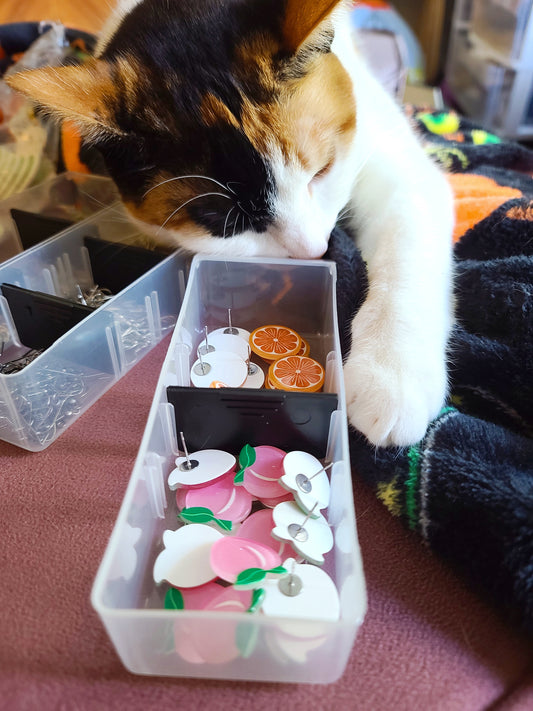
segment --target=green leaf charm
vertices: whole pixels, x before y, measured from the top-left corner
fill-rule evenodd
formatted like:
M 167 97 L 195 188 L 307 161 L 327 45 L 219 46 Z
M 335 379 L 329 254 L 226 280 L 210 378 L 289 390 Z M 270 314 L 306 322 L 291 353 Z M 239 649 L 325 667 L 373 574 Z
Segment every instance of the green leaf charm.
M 287 572 L 288 572 L 286 568 L 282 566 L 278 566 L 276 567 L 271 569 L 265 572 L 272 574 L 281 575 L 287 574 Z
M 189 507 L 183 509 L 177 516 L 186 523 L 209 523 L 214 522 L 221 528 L 226 531 L 232 531 L 232 522 L 228 520 L 219 519 L 215 517 L 213 513 L 209 508 L 203 507 Z
M 165 596 L 164 601 L 164 609 L 171 610 L 184 610 L 184 603 L 183 596 L 180 590 L 173 588 L 169 588 Z
M 257 583 L 261 582 L 265 579 L 266 575 L 266 571 L 260 568 L 249 568 L 239 573 L 235 581 L 234 585 L 242 589 L 252 587 Z
M 252 613 L 257 612 L 260 608 L 264 600 L 266 593 L 263 588 L 258 588 L 253 591 L 251 602 L 247 612 Z
M 213 518 L 213 520 L 221 529 L 226 531 L 231 532 L 232 528 L 232 521 L 223 519 Z
M 268 573 L 275 574 L 286 574 L 287 570 L 282 566 L 277 567 L 269 570 L 265 570 L 261 568 L 249 568 L 239 573 L 235 581 L 234 586 L 240 589 L 247 589 L 254 588 L 265 579 Z
M 256 459 L 255 449 L 250 445 L 246 443 L 239 453 L 239 462 L 240 468 L 238 469 L 234 478 L 234 485 L 242 485 L 244 479 L 244 475 L 245 469 L 255 463 Z

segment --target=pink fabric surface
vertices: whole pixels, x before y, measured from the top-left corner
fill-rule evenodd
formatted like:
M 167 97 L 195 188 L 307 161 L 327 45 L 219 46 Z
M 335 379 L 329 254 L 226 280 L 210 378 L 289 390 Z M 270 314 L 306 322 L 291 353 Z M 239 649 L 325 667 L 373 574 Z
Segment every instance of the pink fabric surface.
M 41 453 L 30 453 L 0 442 L 0 468 L 2 487 L 0 526 L 1 542 L 0 711 L 97 710 L 160 711 L 166 708 L 230 710 L 260 709 L 335 709 L 471 711 L 488 708 L 511 711 L 533 707 L 533 653 L 527 642 L 501 622 L 496 614 L 396 521 L 361 483 L 355 482 L 356 511 L 368 587 L 369 609 L 343 678 L 328 686 L 267 684 L 139 677 L 124 670 L 89 600 L 92 583 L 116 517 L 134 462 L 168 341 L 163 342 L 52 445 Z

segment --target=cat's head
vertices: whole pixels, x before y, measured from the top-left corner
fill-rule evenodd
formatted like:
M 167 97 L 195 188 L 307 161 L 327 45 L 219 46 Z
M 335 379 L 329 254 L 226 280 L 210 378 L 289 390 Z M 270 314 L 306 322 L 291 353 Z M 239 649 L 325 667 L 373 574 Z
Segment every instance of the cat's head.
M 86 142 L 98 147 L 130 213 L 162 241 L 196 252 L 237 256 L 283 256 L 314 258 L 323 255 L 338 212 L 348 202 L 352 168 L 349 157 L 355 129 L 355 105 L 350 77 L 331 48 L 335 12 L 345 3 L 341 0 L 143 0 L 126 15 L 97 58 L 82 66 L 38 69 L 12 76 L 10 85 L 30 97 L 53 116 L 75 122 Z

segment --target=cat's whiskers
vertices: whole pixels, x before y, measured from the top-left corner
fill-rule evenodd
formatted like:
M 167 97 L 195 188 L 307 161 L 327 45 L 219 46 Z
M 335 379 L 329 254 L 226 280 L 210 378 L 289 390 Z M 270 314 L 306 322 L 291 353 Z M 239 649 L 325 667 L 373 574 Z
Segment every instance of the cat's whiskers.
M 242 182 L 238 181 L 228 181 L 226 184 L 227 189 L 233 194 L 235 195 L 236 194 L 234 190 L 230 187 L 230 184 L 237 185 L 244 185 Z
M 130 222 L 127 215 L 124 210 L 119 207 L 115 206 L 117 203 L 105 203 L 98 199 L 88 192 L 83 190 L 78 186 L 77 189 L 78 192 L 88 198 L 90 202 L 96 203 L 100 208 L 105 209 L 112 213 L 116 214 L 120 219 L 116 221 L 126 222 Z
M 156 189 L 162 186 L 171 182 L 182 180 L 194 179 L 198 179 L 207 180 L 215 183 L 224 190 L 235 194 L 233 190 L 228 185 L 224 185 L 219 181 L 215 179 L 208 176 L 200 175 L 183 175 L 166 179 L 148 189 L 143 195 L 143 199 L 151 192 Z M 228 194 L 224 196 L 229 197 Z
M 163 229 L 164 229 L 168 222 L 184 207 L 192 202 L 201 198 L 212 196 L 219 196 L 228 199 L 232 199 L 231 197 L 223 193 L 217 192 L 210 192 L 204 193 L 194 196 L 184 202 L 176 209 L 170 214 L 158 229 L 157 235 Z
M 236 207 L 236 205 L 233 205 L 229 210 L 226 216 L 223 232 L 223 238 L 226 238 L 226 230 L 230 214 Z
M 233 237 L 235 236 L 238 222 L 238 217 L 239 217 L 238 215 L 234 222 L 234 226 L 232 236 Z
M 353 207 L 349 205 L 342 210 L 340 212 L 337 217 L 337 222 L 340 222 L 349 217 L 351 217 L 355 215 L 355 211 Z
M 237 207 L 240 212 L 241 215 L 245 215 L 250 218 L 251 218 L 251 215 L 245 209 L 240 201 L 237 201 Z M 254 210 L 256 209 L 255 206 L 254 207 L 252 203 Z

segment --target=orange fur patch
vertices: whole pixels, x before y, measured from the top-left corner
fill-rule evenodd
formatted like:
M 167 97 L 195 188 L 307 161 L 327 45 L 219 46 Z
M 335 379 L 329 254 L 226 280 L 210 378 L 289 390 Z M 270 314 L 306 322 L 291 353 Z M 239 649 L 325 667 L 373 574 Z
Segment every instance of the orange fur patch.
M 255 88 L 261 88 L 262 92 L 266 94 L 278 91 L 280 86 L 279 82 L 274 74 L 272 57 L 280 50 L 279 44 L 270 35 L 256 34 L 248 37 L 235 47 L 235 70 L 248 84 L 252 82 Z
M 213 182 L 206 179 L 176 179 L 168 173 L 160 172 L 154 180 L 152 185 L 145 193 L 140 203 L 126 199 L 125 204 L 128 210 L 135 218 L 155 227 L 170 230 L 187 230 L 191 235 L 202 236 L 206 234 L 206 230 L 198 225 L 191 217 L 188 207 L 198 200 L 200 205 L 202 196 L 212 196 L 221 192 Z M 164 240 L 164 235 L 160 234 L 160 241 Z
M 203 98 L 200 107 L 200 115 L 205 125 L 212 126 L 219 122 L 224 122 L 238 128 L 238 121 L 226 105 L 218 98 L 209 92 Z
M 163 172 L 158 174 L 151 188 L 147 190 L 140 204 L 129 202 L 124 203 L 128 209 L 136 218 L 160 228 L 168 218 L 167 229 L 182 229 L 190 220 L 185 203 L 196 195 L 206 191 L 202 189 L 195 191 L 187 181 L 177 180 L 170 180 L 173 176 Z M 177 210 L 174 215 L 170 217 L 175 210 Z
M 350 78 L 335 55 L 330 53 L 317 56 L 305 76 L 291 81 L 280 87 L 276 101 L 261 107 L 249 101 L 245 101 L 242 121 L 243 129 L 252 144 L 266 157 L 272 154 L 273 147 L 280 149 L 285 161 L 298 163 L 304 170 L 317 172 L 328 166 L 335 157 L 336 153 L 346 149 L 352 141 L 356 125 L 355 102 Z
M 116 122 L 114 110 L 120 99 L 130 112 L 135 112 L 136 107 L 135 101 L 143 74 L 140 66 L 133 56 L 119 57 L 113 64 L 102 60 L 93 59 L 80 66 L 48 67 L 15 74 L 7 80 L 11 87 L 35 101 L 59 119 L 73 122 L 84 136 L 94 135 L 102 130 L 120 135 L 122 132 Z M 157 117 L 154 113 L 153 121 L 157 123 Z
M 300 0 L 288 0 L 286 8 L 283 29 L 286 49 L 290 51 L 295 51 L 299 49 L 305 41 L 309 39 L 310 35 L 317 29 L 331 12 L 340 4 L 340 0 L 315 0 L 311 2 L 304 3 Z
M 116 95 L 117 86 L 112 77 L 108 64 L 97 60 L 93 60 L 81 66 L 49 67 L 16 74 L 7 79 L 10 86 L 47 108 L 54 115 L 62 119 L 68 119 L 76 123 L 84 132 L 97 130 L 102 127 L 112 130 L 116 128 L 113 115 L 109 108 L 108 100 Z

